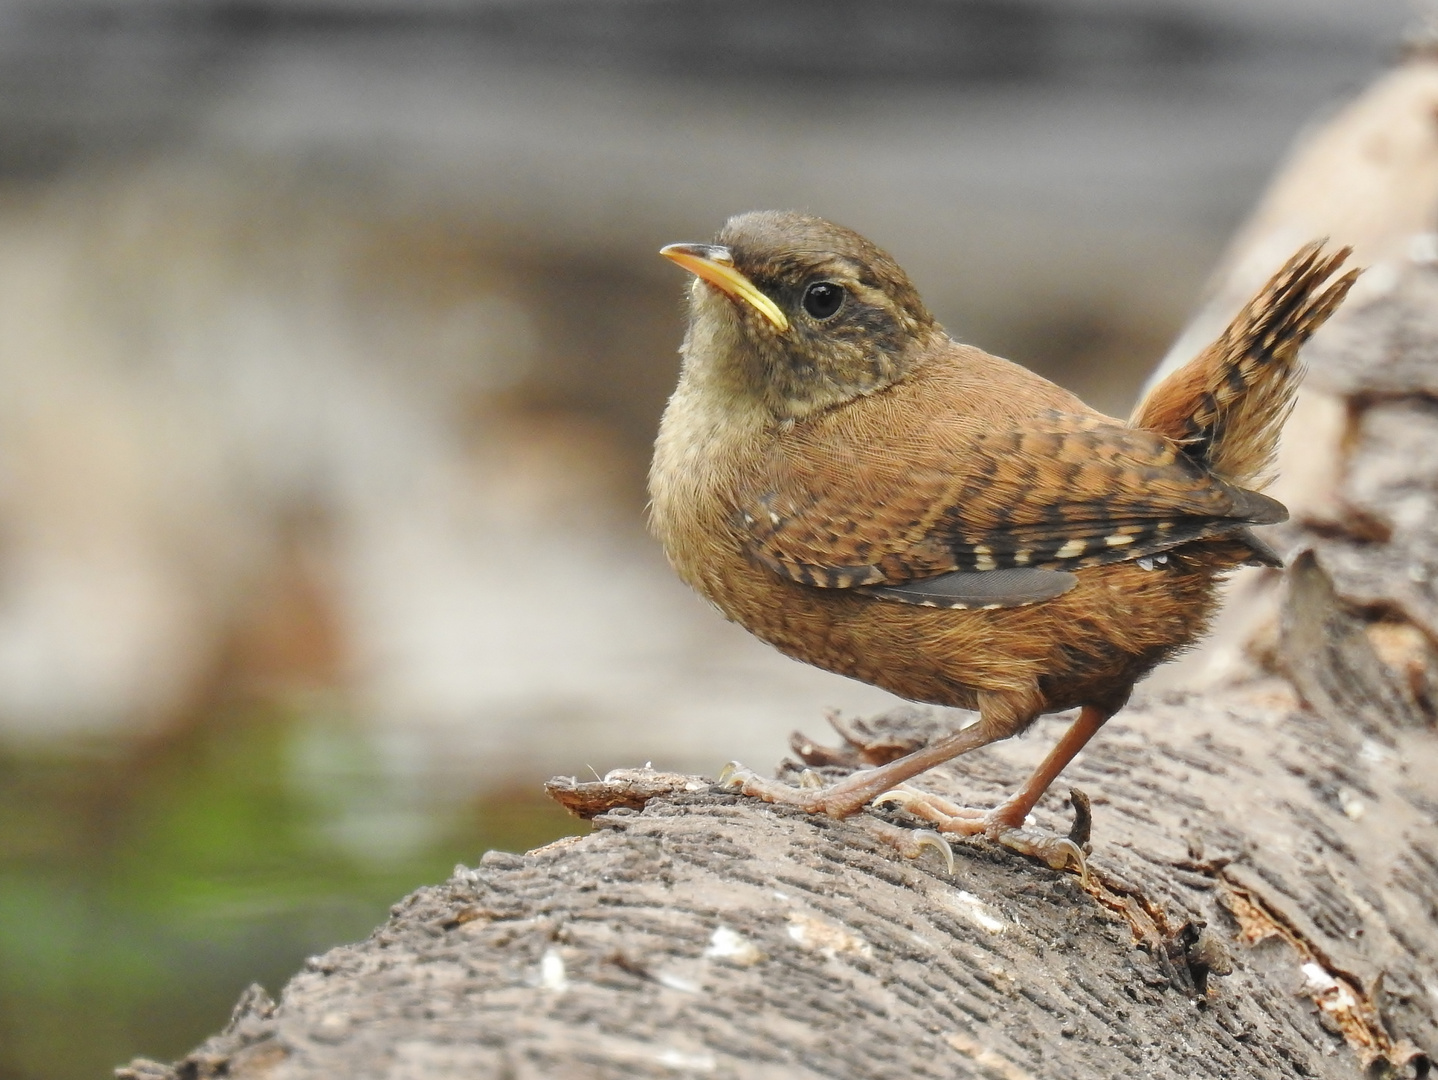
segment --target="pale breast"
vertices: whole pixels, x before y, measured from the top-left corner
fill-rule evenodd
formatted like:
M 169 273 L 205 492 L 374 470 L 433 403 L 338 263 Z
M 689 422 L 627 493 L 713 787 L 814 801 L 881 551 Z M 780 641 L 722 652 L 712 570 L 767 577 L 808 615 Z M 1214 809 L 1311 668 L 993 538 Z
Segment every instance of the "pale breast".
M 734 528 L 735 492 L 746 486 L 761 459 L 767 417 L 757 411 L 698 392 L 691 380 L 682 378 L 663 415 L 649 475 L 649 525 L 681 579 L 717 604 L 723 576 L 744 564 L 740 539 Z

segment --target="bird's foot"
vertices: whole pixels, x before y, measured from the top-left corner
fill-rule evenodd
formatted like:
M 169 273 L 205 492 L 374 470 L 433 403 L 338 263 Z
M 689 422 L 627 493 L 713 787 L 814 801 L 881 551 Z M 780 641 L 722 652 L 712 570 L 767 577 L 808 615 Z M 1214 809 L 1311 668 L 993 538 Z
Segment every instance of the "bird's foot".
M 731 762 L 719 773 L 718 785 L 767 802 L 794 807 L 808 813 L 820 813 L 839 818 L 847 817 L 859 811 L 871 797 L 871 793 L 845 781 L 826 786 L 823 777 L 809 769 L 800 774 L 799 786 L 794 787 L 776 779 L 765 778 L 737 762 Z
M 897 805 L 913 816 L 931 822 L 942 832 L 956 833 L 962 835 L 975 835 L 985 832 L 985 811 L 961 806 L 941 796 L 916 789 L 905 784 L 892 789 L 873 799 L 873 806 Z
M 952 876 L 955 870 L 955 863 L 952 850 L 946 839 L 937 831 L 930 829 L 916 829 L 900 827 L 873 817 L 866 816 L 853 822 L 884 843 L 893 848 L 902 856 L 909 859 L 918 859 L 927 848 L 938 852 L 944 863 L 947 874 Z
M 1027 827 L 1003 806 L 986 811 L 960 806 L 940 796 L 903 786 L 878 796 L 873 802 L 875 806 L 890 804 L 898 805 L 911 815 L 932 824 L 939 832 L 966 836 L 979 835 L 1021 854 L 1039 859 L 1056 871 L 1073 867 L 1087 883 L 1088 873 L 1084 852 L 1073 839 Z
M 1075 869 L 1086 886 L 1089 881 L 1089 873 L 1084 852 L 1072 839 L 1041 830 L 991 823 L 984 833 L 987 838 L 1019 853 L 1039 859 L 1054 870 Z
M 823 813 L 830 816 L 847 817 L 861 809 L 863 804 L 839 789 L 840 785 L 825 786 L 822 776 L 811 770 L 804 770 L 799 776 L 799 786 L 794 787 L 777 780 L 762 777 L 736 762 L 731 762 L 719 773 L 718 785 L 767 802 L 792 806 L 809 813 Z M 866 817 L 854 823 L 907 858 L 918 859 L 927 848 L 937 851 L 943 859 L 948 873 L 952 874 L 955 866 L 952 851 L 946 839 L 936 830 L 903 828 L 876 818 Z

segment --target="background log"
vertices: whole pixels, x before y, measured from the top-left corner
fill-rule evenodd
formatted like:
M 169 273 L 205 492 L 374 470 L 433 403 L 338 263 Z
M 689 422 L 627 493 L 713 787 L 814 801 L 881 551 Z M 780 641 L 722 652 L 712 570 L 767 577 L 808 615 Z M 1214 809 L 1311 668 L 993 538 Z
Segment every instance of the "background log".
M 786 1077 L 1326 1077 L 1426 1075 L 1438 1044 L 1438 740 L 1434 722 L 1438 643 L 1438 180 L 1438 69 L 1422 51 L 1306 142 L 1238 242 L 1197 327 L 1228 303 L 1252 263 L 1263 274 L 1316 231 L 1353 243 L 1372 266 L 1362 287 L 1306 352 L 1312 375 L 1286 437 L 1289 572 L 1252 575 L 1240 588 L 1218 644 L 1180 674 L 1203 689 L 1151 689 L 1111 722 L 1066 776 L 1093 801 L 1094 852 L 1087 882 L 977 841 L 957 843 L 952 874 L 936 853 L 905 861 L 875 836 L 875 821 L 906 825 L 901 813 L 834 822 L 736 798 L 697 778 L 635 772 L 592 785 L 555 783 L 565 801 L 594 813 L 595 832 L 517 856 L 496 853 L 405 899 L 367 941 L 314 957 L 274 1004 L 257 987 L 243 997 L 227 1030 L 173 1067 L 137 1060 L 120 1077 Z M 974 755 L 924 782 L 977 803 L 998 799 L 1054 739 L 1063 720 L 1044 720 L 1032 737 Z M 848 724 L 837 751 L 796 737 L 796 753 L 836 771 L 930 733 L 934 720 L 918 709 Z M 1063 830 L 1070 814 L 1056 791 L 1038 809 L 1040 824 Z M 1289 228 L 1300 234 L 1269 259 L 1266 244 Z M 1332 212 L 1346 201 L 1365 212 L 1350 225 Z

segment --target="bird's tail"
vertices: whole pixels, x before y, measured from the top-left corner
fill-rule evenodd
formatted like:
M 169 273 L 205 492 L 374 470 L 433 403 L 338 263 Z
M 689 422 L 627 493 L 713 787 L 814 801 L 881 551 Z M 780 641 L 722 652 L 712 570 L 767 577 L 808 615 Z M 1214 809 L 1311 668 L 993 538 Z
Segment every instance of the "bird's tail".
M 1279 434 L 1292 406 L 1302 371 L 1297 359 L 1299 348 L 1333 312 L 1361 272 L 1353 269 L 1323 288 L 1351 252 L 1348 247 L 1326 254 L 1321 240 L 1302 247 L 1233 320 L 1223 334 L 1194 359 L 1162 381 L 1137 405 L 1130 424 L 1170 437 L 1217 476 L 1236 485 L 1260 490 L 1271 481 Z

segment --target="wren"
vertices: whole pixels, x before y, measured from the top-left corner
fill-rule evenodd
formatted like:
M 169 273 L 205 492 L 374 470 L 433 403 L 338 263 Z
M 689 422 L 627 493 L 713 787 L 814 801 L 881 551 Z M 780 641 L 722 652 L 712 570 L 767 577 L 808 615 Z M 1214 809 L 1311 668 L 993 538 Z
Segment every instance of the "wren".
M 727 779 L 747 794 L 842 818 L 881 797 L 900 802 L 943 832 L 981 834 L 1058 867 L 1083 860 L 1072 841 L 1024 828 L 1025 818 L 1059 772 L 1128 698 L 1137 680 L 1202 636 L 1216 610 L 1218 580 L 1240 564 L 1282 565 L 1251 527 L 1285 521 L 1287 509 L 1259 491 L 1271 480 L 1277 441 L 1300 379 L 1299 347 L 1342 301 L 1358 272 L 1333 278 L 1349 253 L 1309 243 L 1281 268 L 1214 343 L 1151 390 L 1127 421 L 1110 418 L 1029 370 L 948 337 L 895 260 L 852 230 L 797 212 L 755 212 L 732 217 L 711 244 L 671 244 L 662 254 L 694 274 L 679 383 L 663 415 L 650 474 L 651 525 L 679 576 L 728 617 L 787 655 L 921 702 L 978 710 L 979 720 L 897 760 L 821 788 L 790 786 L 733 766 Z M 973 811 L 898 785 L 945 760 L 1024 731 L 1041 714 L 1076 708 L 1079 716 L 1027 782 L 995 809 Z

